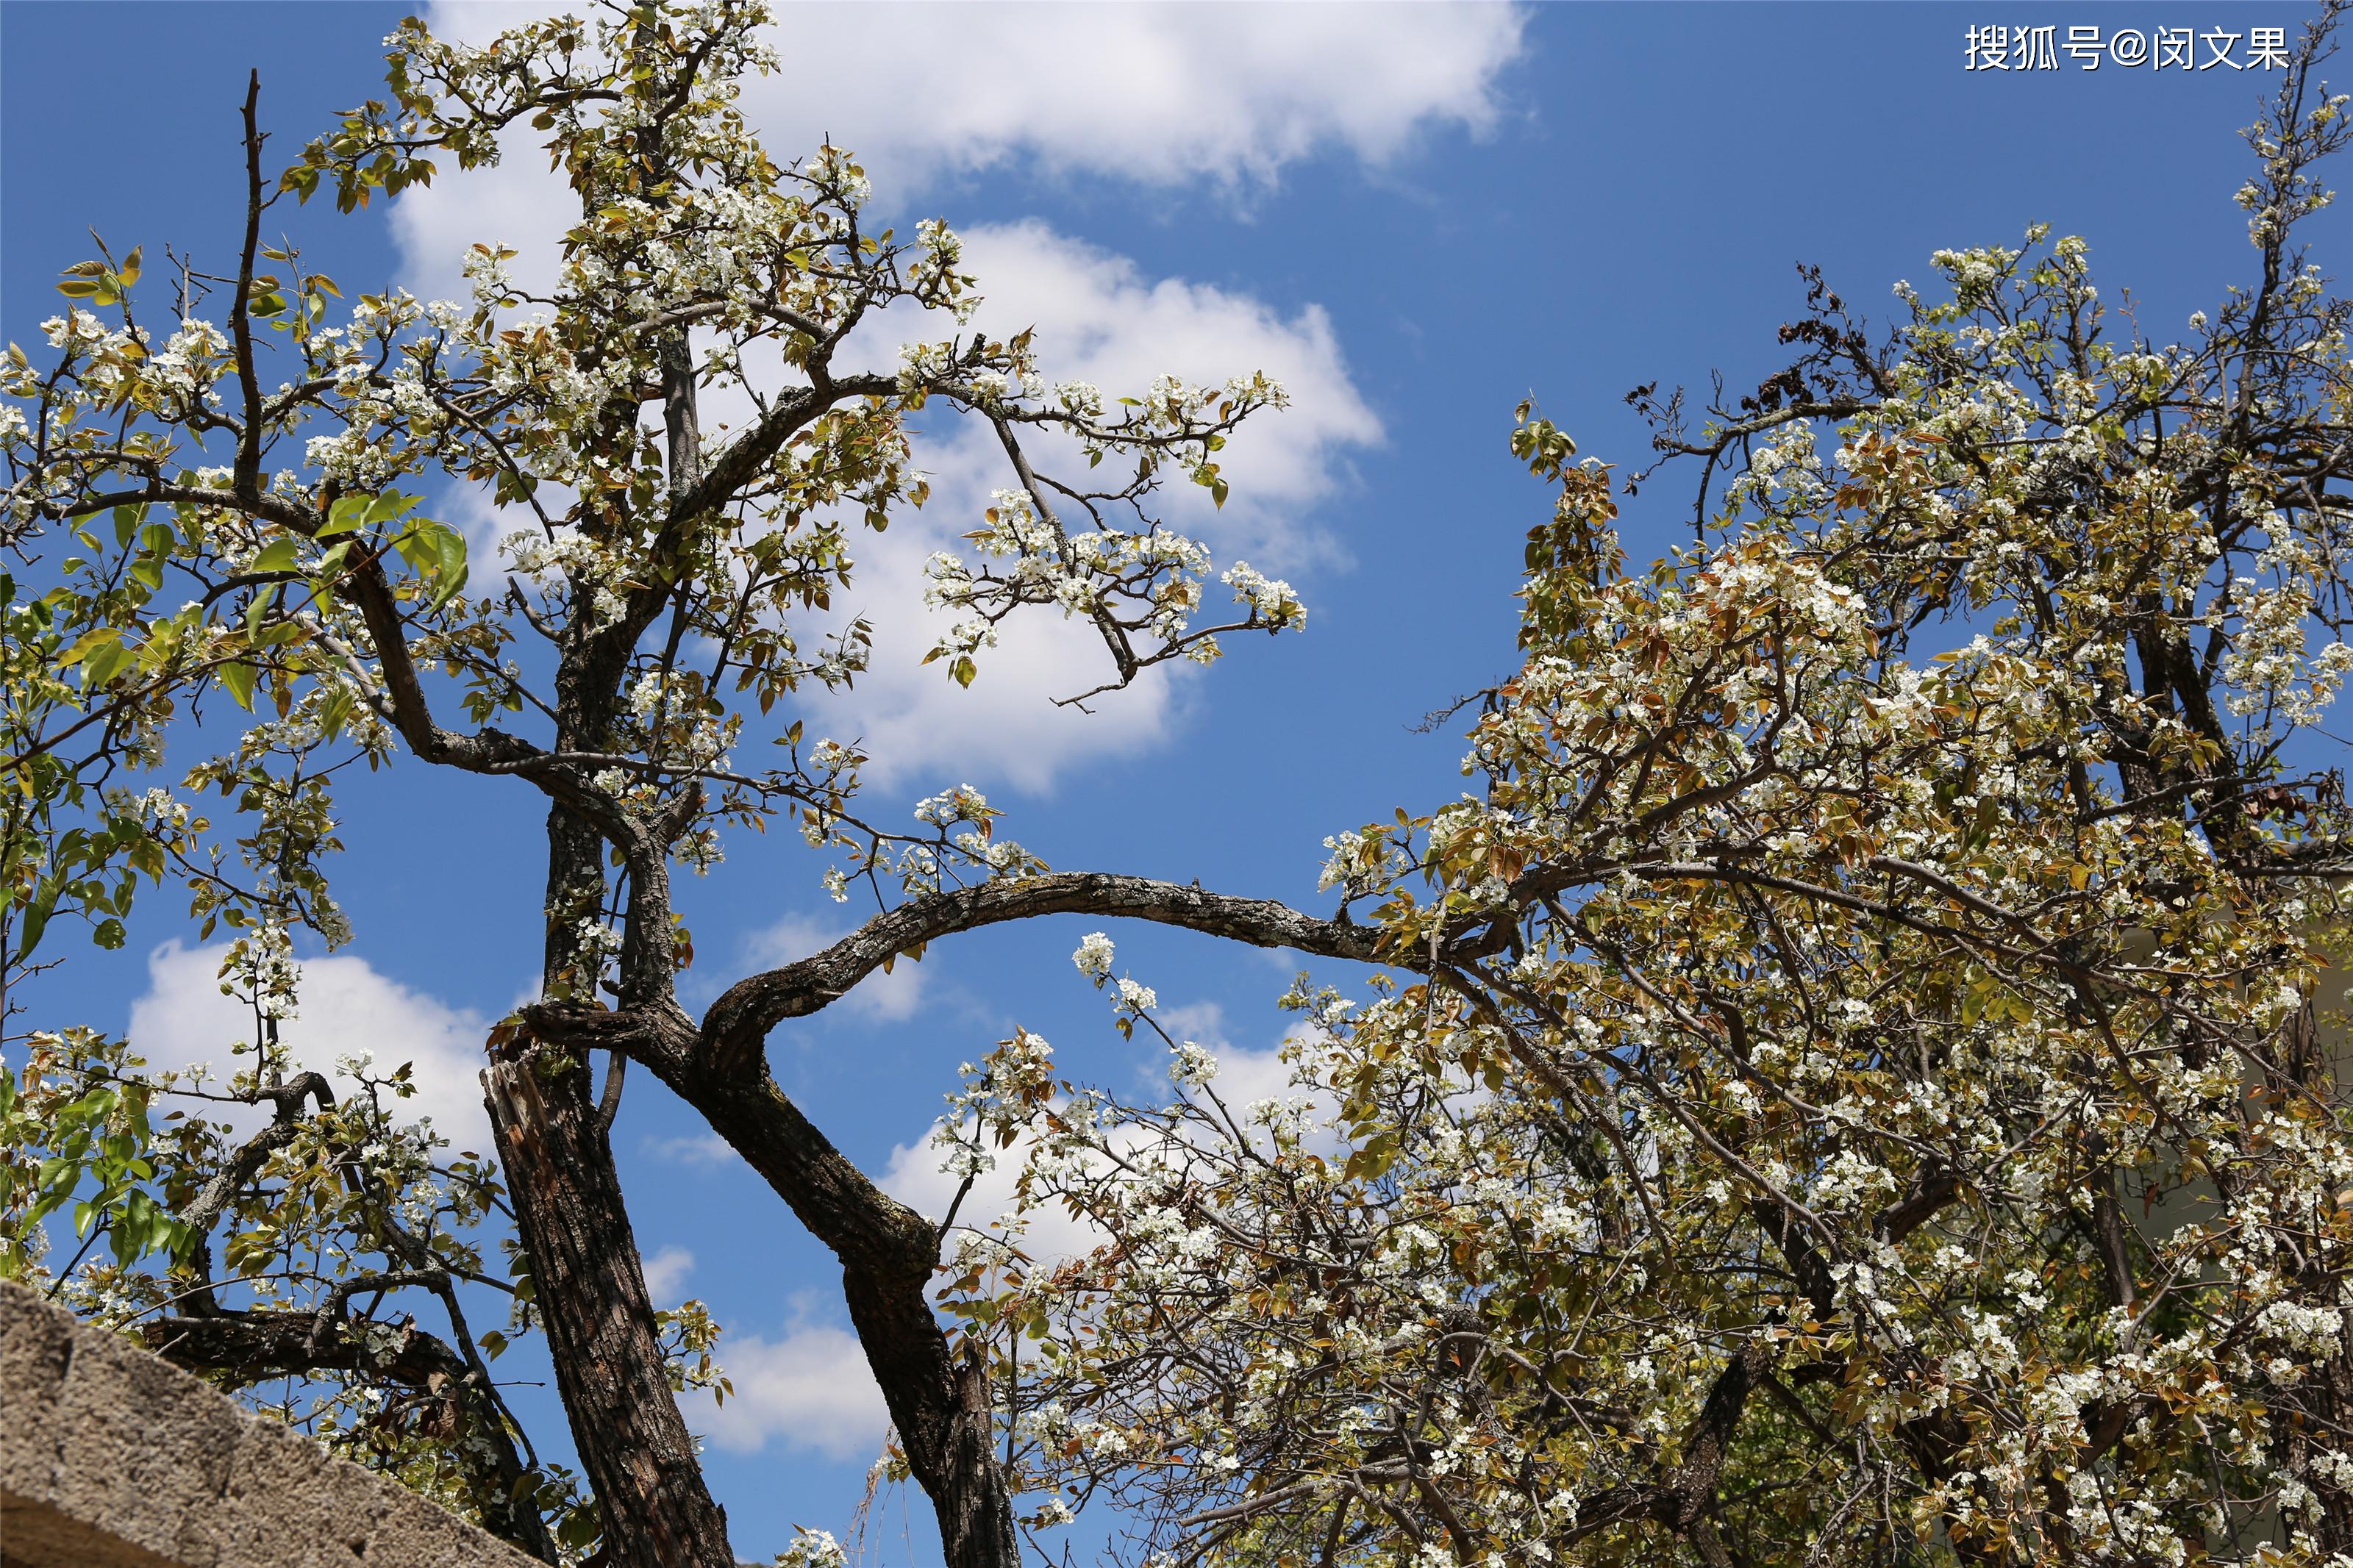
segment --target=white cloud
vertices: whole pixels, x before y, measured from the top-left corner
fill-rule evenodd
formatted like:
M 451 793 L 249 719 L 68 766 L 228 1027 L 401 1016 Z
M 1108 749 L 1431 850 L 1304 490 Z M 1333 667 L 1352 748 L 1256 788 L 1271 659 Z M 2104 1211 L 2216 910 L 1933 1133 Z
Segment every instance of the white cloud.
M 793 1320 L 779 1338 L 727 1333 L 715 1352 L 735 1392 L 721 1405 L 706 1394 L 689 1395 L 686 1414 L 691 1425 L 720 1447 L 737 1453 L 757 1453 L 776 1438 L 788 1449 L 814 1450 L 835 1461 L 871 1458 L 878 1453 L 890 1423 L 887 1409 L 856 1335 L 836 1325 L 807 1321 L 815 1299 L 797 1296 Z
M 927 982 L 919 963 L 901 959 L 887 974 L 879 969 L 865 976 L 837 1005 L 880 1022 L 902 1022 L 913 1016 L 923 1006 Z M 849 933 L 847 928 L 800 915 L 788 915 L 752 935 L 744 943 L 747 963 L 757 970 L 778 967 L 818 952 Z
M 941 1169 L 942 1152 L 929 1142 L 943 1124 L 935 1121 L 913 1144 L 896 1145 L 877 1185 L 935 1223 L 946 1218 L 961 1179 Z M 991 1228 L 1014 1208 L 1014 1184 L 1030 1147 L 1025 1137 L 1006 1148 L 992 1148 L 995 1168 L 977 1176 L 956 1211 L 956 1226 Z M 1030 1214 L 1020 1244 L 1024 1252 L 1041 1263 L 1057 1262 L 1090 1252 L 1102 1237 L 1092 1223 L 1071 1215 L 1065 1205 L 1056 1202 Z
M 1052 174 L 1089 174 L 1155 185 L 1271 184 L 1285 165 L 1335 147 L 1371 165 L 1393 160 L 1420 131 L 1450 123 L 1482 131 L 1497 118 L 1494 77 L 1518 50 L 1525 16 L 1502 5 L 1249 5 L 1206 13 L 1183 4 L 1088 6 L 943 4 L 903 6 L 813 5 L 785 10 L 787 59 L 826 60 L 825 69 L 790 69 L 747 88 L 745 109 L 780 154 L 797 155 L 828 137 L 858 152 L 878 175 L 913 183 L 1025 162 Z
M 1289 1100 L 1301 1092 L 1292 1081 L 1292 1065 L 1282 1060 L 1282 1048 L 1293 1037 L 1289 1034 L 1274 1047 L 1261 1050 L 1236 1045 L 1227 1035 L 1222 1005 L 1215 1001 L 1206 1001 L 1161 1009 L 1156 1016 L 1168 1033 L 1179 1040 L 1190 1040 L 1212 1052 L 1219 1068 L 1208 1087 L 1238 1119 L 1251 1105 L 1269 1099 Z M 1156 1086 L 1167 1085 L 1168 1057 L 1165 1051 L 1156 1054 L 1145 1069 Z M 1336 1110 L 1336 1103 L 1320 1090 L 1314 1097 L 1319 1120 Z
M 1288 1099 L 1298 1093 L 1278 1046 L 1264 1051 L 1234 1045 L 1226 1036 L 1220 1005 L 1208 1001 L 1159 1009 L 1155 1016 L 1174 1037 L 1198 1043 L 1214 1052 L 1219 1068 L 1210 1087 L 1233 1116 L 1241 1120 L 1248 1106 L 1266 1099 Z M 936 1120 L 917 1142 L 896 1146 L 877 1184 L 935 1223 L 945 1218 L 962 1180 L 942 1169 L 942 1151 L 931 1143 L 943 1124 Z M 995 1167 L 978 1175 L 956 1209 L 957 1225 L 991 1228 L 1015 1206 L 1014 1187 L 1029 1146 L 1027 1138 L 993 1152 Z M 1066 1205 L 1054 1202 L 1030 1213 L 1020 1242 L 1024 1251 L 1041 1263 L 1052 1263 L 1081 1256 L 1099 1244 L 1103 1234 L 1090 1222 L 1071 1215 Z M 1139 1029 L 1131 1090 L 1121 1098 L 1132 1104 L 1168 1103 L 1179 1094 L 1167 1076 L 1170 1054 Z M 1336 1108 L 1327 1094 L 1314 1096 L 1319 1120 Z M 1133 1133 L 1114 1134 L 1124 1147 L 1141 1145 L 1143 1138 Z
M 1223 1051 L 1230 1047 L 1225 1026 L 1223 1005 L 1212 1000 L 1166 1006 L 1156 1009 L 1154 1016 L 1165 1030 L 1180 1039 L 1190 1039 L 1215 1051 Z
M 1153 279 L 1135 261 L 1031 220 L 962 227 L 965 261 L 985 291 L 975 325 L 999 338 L 1033 327 L 1047 378 L 1094 381 L 1108 393 L 1141 393 L 1164 373 L 1203 384 L 1262 370 L 1287 388 L 1293 406 L 1260 416 L 1234 436 L 1219 460 L 1234 493 L 1221 511 L 1198 487 L 1177 483 L 1165 496 L 1171 517 L 1214 540 L 1271 548 L 1269 564 L 1288 565 L 1332 553 L 1332 545 L 1299 521 L 1298 509 L 1327 498 L 1343 479 L 1344 451 L 1378 442 L 1382 427 L 1354 385 L 1330 318 L 1321 306 L 1309 303 L 1289 318 L 1255 297 L 1176 278 Z M 882 313 L 868 336 L 894 362 L 902 332 L 940 333 L 940 318 L 904 308 Z M 982 428 L 969 427 L 973 444 L 997 454 L 989 471 L 997 476 L 1004 459 Z
M 296 1064 L 334 1077 L 336 1058 L 370 1052 L 379 1073 L 413 1062 L 417 1094 L 395 1107 L 405 1119 L 427 1118 L 456 1147 L 487 1153 L 491 1146 L 480 1081 L 488 1021 L 470 1010 L 453 1007 L 377 973 L 363 957 L 343 954 L 302 961 L 299 1017 L 281 1022 L 280 1040 Z M 231 1048 L 254 1037 L 251 1009 L 219 991 L 217 974 L 223 945 L 189 949 L 175 939 L 157 948 L 148 957 L 148 991 L 131 1005 L 129 1040 L 158 1068 L 210 1061 L 216 1079 L 226 1079 L 238 1064 Z
M 810 6 L 784 13 L 789 58 L 828 64 L 747 86 L 743 109 L 783 157 L 829 135 L 868 156 L 885 204 L 913 200 L 933 178 L 1010 162 L 1119 178 L 1152 189 L 1186 183 L 1264 186 L 1288 163 L 1329 147 L 1379 164 L 1432 125 L 1485 126 L 1495 116 L 1494 76 L 1518 48 L 1524 16 L 1506 6 L 1271 6 L 1221 9 L 1213 27 L 1185 7 Z M 981 321 L 999 335 L 1034 326 L 1049 379 L 1086 378 L 1113 392 L 1143 389 L 1163 372 L 1207 382 L 1262 369 L 1290 388 L 1293 406 L 1246 428 L 1220 458 L 1234 495 L 1222 515 L 1180 480 L 1170 520 L 1205 535 L 1221 554 L 1281 573 L 1343 555 L 1310 514 L 1348 484 L 1347 452 L 1380 440 L 1380 426 L 1351 380 L 1328 317 L 1313 304 L 1288 315 L 1245 293 L 1147 274 L 1131 260 L 1026 221 L 958 225 L 987 301 Z M 929 786 L 956 777 L 1042 793 L 1073 763 L 1147 752 L 1166 741 L 1198 699 L 1198 670 L 1164 668 L 1084 713 L 1053 705 L 1107 675 L 1109 659 L 1090 627 L 1045 614 L 1016 617 L 969 691 L 920 663 L 938 626 L 921 603 L 921 562 L 975 524 L 1005 465 L 984 431 L 941 431 L 920 450 L 935 489 L 932 506 L 853 544 L 860 568 L 847 607 L 876 623 L 875 663 L 851 696 L 815 703 L 815 717 L 841 739 L 865 742 L 878 787 Z M 503 163 L 406 193 L 393 209 L 408 284 L 422 294 L 463 294 L 457 260 L 478 239 L 518 245 L 517 279 L 543 286 L 574 198 L 520 132 Z M 435 26 L 476 42 L 531 13 L 529 6 L 441 5 Z M 892 316 L 863 333 L 855 359 L 895 367 L 899 338 L 941 331 Z M 454 510 L 478 550 L 521 521 L 463 498 Z M 1052 91 L 1006 91 L 1006 81 L 1052 82 Z M 710 407 L 706 427 L 741 412 Z
M 976 324 L 999 338 L 1033 327 L 1050 380 L 1086 379 L 1114 394 L 1143 391 L 1164 373 L 1204 384 L 1262 370 L 1287 388 L 1291 406 L 1261 415 L 1233 437 L 1219 460 L 1233 489 L 1225 509 L 1179 477 L 1160 498 L 1166 521 L 1208 542 L 1223 565 L 1240 558 L 1278 574 L 1345 560 L 1343 546 L 1313 520 L 1315 509 L 1350 483 L 1349 454 L 1380 441 L 1382 426 L 1354 384 L 1328 315 L 1312 304 L 1287 317 L 1260 300 L 1208 285 L 1146 276 L 1135 262 L 1032 222 L 979 226 L 965 233 L 965 258 L 988 293 Z M 1113 670 L 1092 626 L 1038 606 L 1010 619 L 967 690 L 921 660 L 955 615 L 923 605 L 923 563 L 934 551 L 955 551 L 1011 474 L 987 427 L 948 416 L 918 441 L 918 459 L 934 490 L 924 509 L 903 509 L 886 534 L 852 531 L 853 584 L 837 599 L 836 623 L 864 614 L 875 628 L 871 667 L 849 693 L 806 693 L 813 729 L 865 746 L 877 786 L 927 789 L 962 781 L 1044 793 L 1067 766 L 1091 758 L 1137 754 L 1162 742 L 1183 719 L 1206 672 L 1183 661 L 1162 667 L 1083 711 L 1054 702 L 1100 684 Z M 884 311 L 845 348 L 850 362 L 896 366 L 898 341 L 944 330 L 919 312 Z M 444 504 L 478 552 L 523 521 L 512 508 L 500 519 L 478 494 Z M 1086 471 L 1071 444 L 1032 437 L 1027 444 L 1040 471 L 1069 478 Z M 741 421 L 745 410 L 714 395 L 704 411 L 706 426 Z M 1231 609 L 1227 589 L 1209 583 L 1204 618 Z M 1255 640 L 1231 651 L 1245 658 L 1261 651 Z
M 1156 1008 L 1153 1016 L 1164 1030 L 1177 1041 L 1195 1043 L 1213 1054 L 1219 1068 L 1208 1087 L 1237 1118 L 1250 1105 L 1270 1099 L 1291 1099 L 1301 1092 L 1292 1081 L 1292 1066 L 1282 1059 L 1282 1051 L 1299 1034 L 1290 1030 L 1272 1048 L 1260 1049 L 1236 1044 L 1229 1035 L 1223 1005 L 1212 999 Z M 1165 1100 L 1176 1093 L 1170 1079 L 1171 1056 L 1164 1047 L 1140 1051 L 1134 1064 L 1134 1098 L 1145 1102 Z M 1313 1097 L 1319 1117 L 1328 1116 L 1337 1104 L 1320 1089 Z M 1139 1046 L 1159 1044 L 1141 1028 L 1136 1035 Z
M 723 1163 L 739 1158 L 733 1148 L 715 1131 L 659 1138 L 648 1137 L 641 1142 L 642 1151 L 656 1158 L 683 1164 L 704 1165 Z
M 740 107 L 780 162 L 804 156 L 827 139 L 859 153 L 888 201 L 910 200 L 955 175 L 1020 164 L 1054 175 L 1089 174 L 1160 189 L 1204 184 L 1238 195 L 1271 186 L 1286 165 L 1335 148 L 1372 167 L 1389 163 L 1424 132 L 1449 126 L 1483 132 L 1500 115 L 1495 78 L 1519 52 L 1526 13 L 1516 5 L 1234 5 L 1208 13 L 1182 4 L 1090 6 L 945 4 L 897 5 L 811 5 L 785 7 L 776 35 L 786 68 L 745 83 Z M 456 258 L 474 240 L 543 241 L 563 226 L 563 189 L 546 176 L 540 133 L 513 133 L 501 165 L 405 195 L 393 212 L 412 264 L 427 258 L 436 276 L 455 277 Z M 438 34 L 474 43 L 556 6 L 445 3 L 430 11 Z
M 662 1248 L 642 1261 L 642 1269 L 649 1295 L 657 1308 L 674 1306 L 683 1296 L 682 1287 L 695 1266 L 695 1255 L 683 1247 L 670 1246 Z
M 1034 326 L 1050 379 L 1085 379 L 1113 392 L 1142 390 L 1162 373 L 1210 384 L 1261 369 L 1287 387 L 1293 405 L 1244 426 L 1219 458 L 1234 491 L 1222 511 L 1181 478 L 1164 496 L 1164 516 L 1210 542 L 1223 563 L 1240 558 L 1278 572 L 1342 559 L 1342 548 L 1309 519 L 1314 508 L 1348 484 L 1347 453 L 1380 440 L 1380 424 L 1354 386 L 1328 316 L 1313 304 L 1287 318 L 1258 299 L 1179 279 L 1151 279 L 1130 259 L 1028 222 L 971 229 L 965 255 L 989 296 L 978 321 L 997 336 Z M 1162 667 L 1083 711 L 1054 705 L 1110 676 L 1109 659 L 1091 625 L 1040 609 L 1011 619 L 968 690 L 921 660 L 951 615 L 923 608 L 922 564 L 934 550 L 957 550 L 995 489 L 1009 482 L 1003 455 L 986 431 L 969 426 L 937 432 L 918 447 L 934 490 L 925 509 L 854 543 L 860 567 L 845 607 L 869 615 L 876 627 L 872 664 L 852 692 L 813 701 L 818 721 L 866 744 L 878 783 L 931 787 L 976 774 L 976 782 L 1043 792 L 1070 763 L 1097 756 L 1134 754 L 1161 742 L 1181 719 L 1203 672 L 1187 664 Z M 1041 470 L 1074 476 L 1084 468 L 1051 443 L 1031 443 Z M 1223 587 L 1211 583 L 1204 616 L 1228 609 Z M 895 332 L 898 321 L 887 312 L 876 331 Z

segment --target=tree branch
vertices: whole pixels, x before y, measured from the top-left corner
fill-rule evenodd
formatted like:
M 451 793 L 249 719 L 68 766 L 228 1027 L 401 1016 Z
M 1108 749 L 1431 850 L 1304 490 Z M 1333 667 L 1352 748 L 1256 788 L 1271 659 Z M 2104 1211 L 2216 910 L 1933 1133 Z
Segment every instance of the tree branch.
M 711 1008 L 702 1027 L 700 1049 L 713 1070 L 724 1076 L 748 1074 L 768 1031 L 786 1018 L 815 1014 L 893 957 L 946 934 L 1059 912 L 1130 918 L 1176 926 L 1264 948 L 1284 948 L 1364 963 L 1395 962 L 1414 968 L 1413 955 L 1384 951 L 1379 930 L 1305 915 L 1278 901 L 1241 898 L 1151 879 L 1103 873 L 1054 873 L 923 895 L 871 920 L 857 931 L 815 955 L 736 983 Z

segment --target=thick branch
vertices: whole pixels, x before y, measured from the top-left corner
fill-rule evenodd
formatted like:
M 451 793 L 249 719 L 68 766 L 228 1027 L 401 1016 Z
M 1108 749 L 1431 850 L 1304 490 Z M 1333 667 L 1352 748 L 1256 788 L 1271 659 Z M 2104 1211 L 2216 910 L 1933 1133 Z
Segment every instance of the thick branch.
M 1185 928 L 1264 948 L 1290 948 L 1323 956 L 1368 963 L 1409 956 L 1382 953 L 1378 930 L 1306 915 L 1277 901 L 1241 898 L 1145 878 L 1098 873 L 1058 873 L 924 895 L 871 919 L 856 932 L 817 954 L 737 983 L 711 1008 L 702 1029 L 702 1048 L 716 1071 L 747 1074 L 768 1031 L 779 1021 L 818 1012 L 892 958 L 939 937 L 997 923 L 1060 912 L 1133 918 Z
M 263 138 L 258 128 L 259 69 L 249 71 L 248 87 L 242 109 L 248 189 L 244 238 L 231 314 L 237 381 L 241 391 L 244 418 L 233 469 L 233 485 L 240 498 L 256 498 L 261 490 L 263 405 L 255 359 L 250 309 L 253 295 L 261 214 L 265 205 L 260 164 Z

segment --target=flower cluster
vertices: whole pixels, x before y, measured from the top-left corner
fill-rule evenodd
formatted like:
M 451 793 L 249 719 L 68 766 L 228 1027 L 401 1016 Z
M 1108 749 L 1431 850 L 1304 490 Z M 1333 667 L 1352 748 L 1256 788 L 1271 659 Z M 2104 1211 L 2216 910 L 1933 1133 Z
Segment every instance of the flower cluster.
M 1902 292 L 1915 320 L 1867 368 L 1832 297 L 1794 340 L 1854 408 L 1833 431 L 1777 393 L 1748 403 L 1704 539 L 1637 576 L 1622 572 L 1606 479 L 1524 423 L 1521 454 L 1562 488 L 1554 520 L 1531 531 L 1519 668 L 1472 724 L 1460 800 L 1332 837 L 1323 885 L 1370 898 L 1398 969 L 1362 1008 L 1302 984 L 1290 1001 L 1315 1020 L 1286 1046 L 1292 1099 L 1229 1112 L 1198 1045 L 1171 1041 L 1182 1102 L 1055 1111 L 1023 1163 L 1029 1202 L 1077 1212 L 1104 1238 L 1090 1255 L 1002 1290 L 999 1310 L 1055 1344 L 1023 1393 L 1026 1483 L 1131 1507 L 1171 1554 L 1304 1562 L 1332 1551 L 1455 1562 L 1716 1560 L 1707 1531 L 1765 1560 L 1935 1560 L 2340 1563 L 2353 1544 L 2343 1375 L 2353 1297 L 2353 1140 L 2318 1023 L 2353 945 L 2342 871 L 2353 825 L 2328 778 L 2296 774 L 2282 745 L 2323 719 L 2344 681 L 2345 500 L 2290 482 L 2276 455 L 2342 435 L 2344 315 L 2284 267 L 2273 300 L 2338 369 L 2283 371 L 2252 443 L 2218 419 L 2246 342 L 2274 328 L 2238 300 L 2204 324 L 2225 347 L 2099 341 L 2085 247 L 1939 252 L 1949 302 Z M 1114 952 L 1091 935 L 1072 960 L 1107 989 Z

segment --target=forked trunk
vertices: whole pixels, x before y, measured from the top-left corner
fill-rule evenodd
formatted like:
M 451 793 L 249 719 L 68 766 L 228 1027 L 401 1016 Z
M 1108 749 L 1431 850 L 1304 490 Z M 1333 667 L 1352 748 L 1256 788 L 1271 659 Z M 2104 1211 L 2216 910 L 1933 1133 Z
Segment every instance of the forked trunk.
M 846 1303 L 869 1364 L 886 1400 L 912 1472 L 934 1505 L 945 1568 L 1018 1568 L 1020 1559 L 1008 1479 L 994 1451 L 995 1415 L 987 1369 L 977 1358 L 954 1352 L 928 1299 L 940 1242 L 936 1226 L 876 1187 L 806 1119 L 764 1070 L 749 1082 L 681 1074 L 671 1083 L 771 1185 L 843 1264 Z
M 912 1470 L 934 1503 L 946 1568 L 1018 1568 L 1019 1552 L 1008 1482 L 994 1449 L 995 1425 L 988 1374 L 978 1356 L 954 1354 L 924 1297 L 930 1273 L 913 1279 L 877 1278 L 851 1268 L 844 1273 L 845 1294 L 850 1316 L 890 1408 Z

